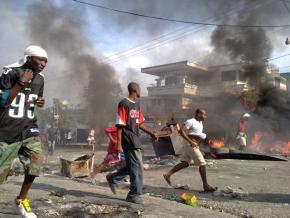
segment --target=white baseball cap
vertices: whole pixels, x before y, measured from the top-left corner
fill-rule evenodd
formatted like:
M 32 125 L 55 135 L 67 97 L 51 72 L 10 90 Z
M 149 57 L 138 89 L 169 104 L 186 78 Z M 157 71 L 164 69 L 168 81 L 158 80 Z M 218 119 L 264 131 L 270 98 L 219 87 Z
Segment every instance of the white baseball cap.
M 248 118 L 252 116 L 248 113 L 246 113 L 241 117 L 246 118 Z
M 17 62 L 4 67 L 4 68 L 19 67 L 23 66 L 26 62 L 27 61 L 27 57 L 32 56 L 36 56 L 41 57 L 48 58 L 47 52 L 42 48 L 40 46 L 32 45 L 30 46 L 28 46 L 25 50 L 23 58 L 22 58 Z

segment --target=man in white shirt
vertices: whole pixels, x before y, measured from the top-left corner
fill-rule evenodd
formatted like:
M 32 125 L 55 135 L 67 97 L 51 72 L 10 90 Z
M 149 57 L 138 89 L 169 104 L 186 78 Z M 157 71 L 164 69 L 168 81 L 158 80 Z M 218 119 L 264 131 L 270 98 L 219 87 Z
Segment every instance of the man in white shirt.
M 243 114 L 239 121 L 238 127 L 237 136 L 236 138 L 239 146 L 239 150 L 241 151 L 245 150 L 247 143 L 246 127 L 246 123 L 249 119 L 251 117 L 249 113 L 244 113 L 246 114 Z
M 165 180 L 171 187 L 170 177 L 175 173 L 183 168 L 187 168 L 192 160 L 194 160 L 194 164 L 199 166 L 199 170 L 203 184 L 203 188 L 205 192 L 212 192 L 217 189 L 210 186 L 207 181 L 206 174 L 206 162 L 204 158 L 199 149 L 199 144 L 202 140 L 206 140 L 206 135 L 203 131 L 203 122 L 206 118 L 206 111 L 202 109 L 197 109 L 195 113 L 195 117 L 186 121 L 181 128 L 177 124 L 177 127 L 181 135 L 189 144 L 184 145 L 181 156 L 181 162 L 175 166 L 168 172 L 163 175 Z M 187 130 L 187 134 L 185 133 Z

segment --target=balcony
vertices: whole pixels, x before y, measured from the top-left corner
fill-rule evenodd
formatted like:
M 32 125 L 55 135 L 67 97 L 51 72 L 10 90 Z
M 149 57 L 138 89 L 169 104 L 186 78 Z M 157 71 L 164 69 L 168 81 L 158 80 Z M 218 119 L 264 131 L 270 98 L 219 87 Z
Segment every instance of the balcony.
M 248 87 L 246 83 L 231 83 L 227 82 L 229 83 L 218 84 L 214 86 L 202 86 L 198 87 L 196 95 L 198 96 L 205 97 L 214 97 L 220 95 L 224 93 L 236 93 L 236 92 L 240 93 L 240 92 L 248 90 Z
M 171 95 L 192 95 L 192 96 L 196 95 L 197 87 L 196 85 L 189 84 L 185 83 L 185 84 L 172 85 L 162 86 L 148 87 L 148 95 L 150 96 L 154 96 Z

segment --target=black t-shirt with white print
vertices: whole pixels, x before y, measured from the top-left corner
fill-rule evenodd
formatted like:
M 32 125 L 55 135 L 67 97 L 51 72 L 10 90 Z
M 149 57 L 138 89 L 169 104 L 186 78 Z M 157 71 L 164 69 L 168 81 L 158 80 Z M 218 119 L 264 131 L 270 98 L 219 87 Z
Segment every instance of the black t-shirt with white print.
M 31 82 L 21 91 L 20 91 L 11 104 L 11 105 L 3 109 L 2 109 L 0 117 L 0 142 L 12 143 L 26 139 L 33 136 L 38 136 L 39 132 L 36 118 L 34 114 L 35 103 L 38 97 L 43 97 L 44 79 L 42 75 L 38 73 L 34 73 L 34 76 Z M 0 77 L 0 90 L 9 90 L 16 84 L 19 79 L 20 73 L 25 69 L 19 68 L 6 68 Z
M 135 102 L 127 98 L 125 98 L 119 103 L 118 107 L 118 111 L 116 123 L 116 127 L 122 127 L 122 146 L 124 150 L 129 150 L 140 149 L 142 148 L 141 143 L 139 137 L 139 125 L 143 123 L 145 120 L 141 111 L 140 108 L 139 102 Z

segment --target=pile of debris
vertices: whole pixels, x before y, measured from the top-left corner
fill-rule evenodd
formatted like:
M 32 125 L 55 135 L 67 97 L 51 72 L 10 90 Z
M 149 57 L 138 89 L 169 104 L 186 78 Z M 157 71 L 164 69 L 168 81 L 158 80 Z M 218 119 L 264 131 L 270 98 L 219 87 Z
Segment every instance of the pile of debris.
M 121 216 L 125 217 L 129 215 L 132 215 L 133 211 L 128 211 L 128 208 L 123 206 L 114 205 L 98 204 L 86 202 L 70 202 L 72 203 L 68 203 L 61 205 L 56 206 L 58 207 L 43 208 L 39 211 L 42 216 L 40 217 L 117 217 L 121 215 Z M 38 209 L 35 210 L 38 212 Z
M 213 194 L 214 196 L 219 197 L 237 198 L 244 198 L 244 197 L 248 196 L 248 192 L 244 191 L 243 189 L 239 187 L 240 188 L 233 188 L 229 186 L 226 186 L 226 187 L 220 190 L 215 191 Z
M 179 163 L 179 161 L 175 156 L 171 155 L 165 155 L 167 156 L 157 157 L 147 160 L 145 160 L 144 163 L 151 165 L 156 165 L 169 166 L 173 166 Z
M 46 165 L 43 165 L 41 168 L 41 172 L 44 174 L 52 174 L 53 172 L 50 166 Z
M 23 166 L 23 165 L 17 157 L 13 162 L 10 170 L 9 176 L 20 176 L 25 174 L 25 170 Z M 52 174 L 53 172 L 50 166 L 46 165 L 41 166 L 41 170 L 40 168 L 41 173 L 46 174 Z
M 207 166 L 211 168 L 218 168 L 217 163 L 217 161 L 213 160 L 206 160 Z

